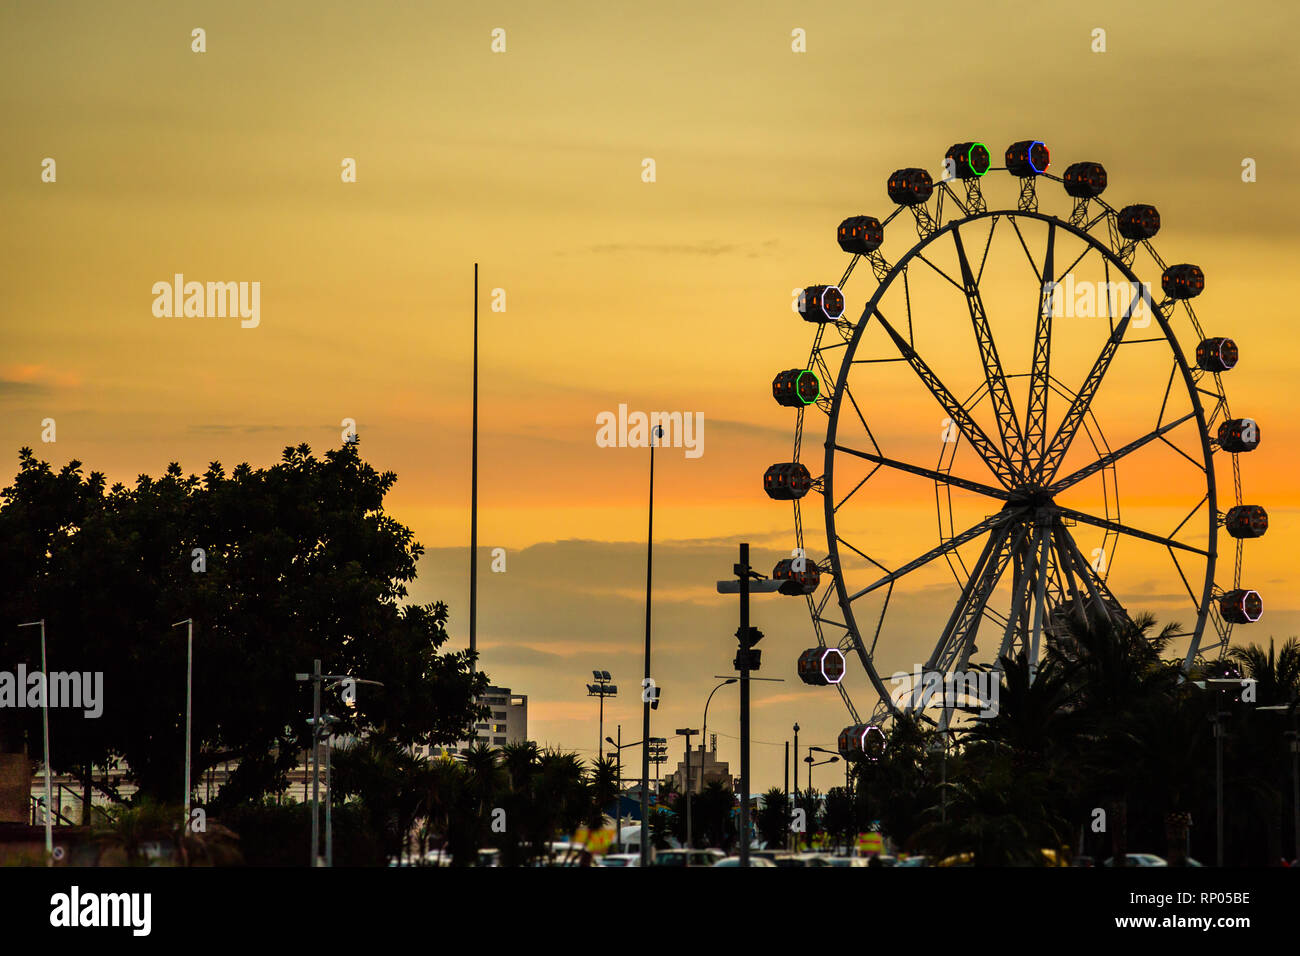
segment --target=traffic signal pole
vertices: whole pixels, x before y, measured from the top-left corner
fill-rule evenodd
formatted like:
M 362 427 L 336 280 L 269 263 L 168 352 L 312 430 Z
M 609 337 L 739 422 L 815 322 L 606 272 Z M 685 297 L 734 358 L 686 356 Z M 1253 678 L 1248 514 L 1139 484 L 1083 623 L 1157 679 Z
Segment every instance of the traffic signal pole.
M 740 728 L 741 798 L 740 867 L 749 867 L 750 833 L 750 807 L 749 803 L 750 781 L 750 671 L 749 667 L 750 659 L 747 637 L 749 633 L 749 582 L 750 576 L 748 543 L 742 542 L 739 546 L 739 563 L 737 570 L 740 581 L 740 621 L 738 661 L 740 665 Z

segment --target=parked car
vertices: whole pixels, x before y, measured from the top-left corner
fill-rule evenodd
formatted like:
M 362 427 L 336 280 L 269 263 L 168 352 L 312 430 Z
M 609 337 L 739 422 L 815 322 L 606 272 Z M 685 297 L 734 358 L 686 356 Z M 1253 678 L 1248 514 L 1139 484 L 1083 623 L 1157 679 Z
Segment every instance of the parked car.
M 833 867 L 867 867 L 870 862 L 866 857 L 859 857 L 837 856 L 828 859 L 828 864 Z
M 602 865 L 608 867 L 639 867 L 641 864 L 639 853 L 608 853 L 602 859 Z
M 1127 853 L 1125 857 L 1127 866 L 1136 867 L 1164 867 L 1168 865 L 1165 859 L 1154 854 L 1146 853 Z M 1101 864 L 1106 867 L 1115 866 L 1114 857 L 1109 857 Z
M 930 859 L 924 855 L 914 855 L 899 859 L 895 865 L 897 867 L 927 867 L 932 865 Z
M 722 850 L 711 848 L 706 849 L 678 850 L 667 850 L 658 852 L 652 862 L 652 866 L 674 866 L 678 867 L 695 866 L 711 866 L 719 860 L 725 858 L 726 854 Z
M 749 862 L 749 867 L 764 868 L 775 868 L 776 866 L 772 861 L 764 857 L 751 855 Z M 715 867 L 737 867 L 741 865 L 740 857 L 736 856 L 730 856 L 719 860 L 712 865 Z

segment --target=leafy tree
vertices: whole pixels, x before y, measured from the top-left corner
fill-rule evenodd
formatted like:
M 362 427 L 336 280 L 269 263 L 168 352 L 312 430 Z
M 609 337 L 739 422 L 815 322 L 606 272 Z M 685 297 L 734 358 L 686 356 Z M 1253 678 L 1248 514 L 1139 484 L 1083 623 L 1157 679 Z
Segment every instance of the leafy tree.
M 310 687 L 293 679 L 319 658 L 324 672 L 352 674 L 384 683 L 382 688 L 361 687 L 355 709 L 327 699 L 344 735 L 378 731 L 397 744 L 447 744 L 461 738 L 482 710 L 471 702 L 489 683 L 464 652 L 439 653 L 446 640 L 447 606 L 404 603 L 422 549 L 408 529 L 383 512 L 383 500 L 397 478 L 363 463 L 354 444 L 314 457 L 308 445 L 286 448 L 279 464 L 262 470 L 241 463 L 230 475 L 215 461 L 202 476 L 185 476 L 175 463 L 158 479 L 141 474 L 133 487 L 108 487 L 101 472 L 85 476 L 75 460 L 56 473 L 24 447 L 15 483 L 0 493 L 0 571 L 8 585 L 0 594 L 0 667 L 40 666 L 34 631 L 17 624 L 45 618 L 51 669 L 103 672 L 103 715 L 94 720 L 66 707 L 51 711 L 54 768 L 95 784 L 88 769 L 122 757 L 143 796 L 174 798 L 184 759 L 186 640 L 178 620 L 195 620 L 193 778 L 228 760 L 239 765 L 220 797 L 227 805 L 277 791 L 309 739 Z M 0 750 L 14 751 L 39 737 L 40 709 L 0 709 Z

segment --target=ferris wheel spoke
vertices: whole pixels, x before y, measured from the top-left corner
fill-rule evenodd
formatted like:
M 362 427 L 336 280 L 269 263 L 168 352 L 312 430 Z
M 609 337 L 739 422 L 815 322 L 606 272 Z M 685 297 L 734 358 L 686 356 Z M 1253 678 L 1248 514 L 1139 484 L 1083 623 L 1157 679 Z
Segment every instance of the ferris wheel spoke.
M 1074 398 L 1044 455 L 1036 467 L 1035 474 L 1044 484 L 1052 481 L 1081 424 L 1125 334 L 1134 310 L 1140 302 L 1145 301 L 1155 310 L 1148 292 L 1143 288 L 1140 296 L 1134 297 L 1121 320 L 1112 331 L 1087 377 Z
M 1029 613 L 1030 596 L 1037 573 L 1031 573 L 1032 563 L 1025 558 L 1040 551 L 1044 528 L 1040 525 L 1035 531 L 1033 551 L 1018 553 L 1014 560 L 1010 611 L 1006 621 L 1002 641 L 997 654 L 994 658 L 995 663 L 1000 662 L 1004 656 L 1008 655 L 1017 632 L 1023 628 L 1025 619 Z
M 1043 274 L 1046 278 L 1039 290 L 1039 312 L 1037 317 L 1027 413 L 1023 445 L 1023 466 L 1027 474 L 1034 462 L 1042 456 L 1046 438 L 1046 419 L 1050 378 L 1050 359 L 1055 287 L 1054 270 L 1055 222 L 1049 222 Z
M 1008 524 L 992 534 L 974 569 L 927 665 L 927 670 L 948 673 L 955 667 L 964 667 L 970 655 L 975 635 L 987 604 L 1014 553 L 1021 547 L 1026 535 L 1026 527 L 1022 524 L 1012 538 L 1012 528 Z
M 988 518 L 897 569 L 887 574 L 871 584 L 849 596 L 847 600 L 851 602 L 859 598 L 893 582 L 911 572 L 979 537 L 987 531 L 1005 523 L 1008 519 L 1005 514 L 999 513 Z
M 1110 591 L 1106 583 L 1082 554 L 1073 538 L 1059 522 L 1054 528 L 1053 535 L 1058 551 L 1062 558 L 1078 575 L 1096 608 L 1101 615 L 1117 622 L 1127 619 L 1127 614 L 1123 607 Z
M 1009 488 L 1018 483 L 1019 475 L 1003 453 L 989 438 L 962 405 L 922 359 L 909 342 L 904 340 L 877 308 L 874 314 L 903 356 L 955 425 L 1003 485 Z
M 1157 429 L 1138 439 L 1100 458 L 1091 464 L 1052 484 L 1048 492 L 1054 496 L 1066 489 L 1090 477 L 1152 441 L 1162 437 L 1165 433 L 1195 417 L 1195 412 L 1190 412 L 1182 417 Z
M 1172 538 L 1165 537 L 1130 527 L 1121 523 L 1065 508 L 1058 505 L 1056 509 L 1059 516 L 1108 530 L 1132 536 L 1168 547 L 1187 551 L 1208 557 L 1208 552 Z
M 987 485 L 934 470 L 899 461 L 882 456 L 837 444 L 830 446 L 835 450 L 881 465 L 939 482 L 1001 500 L 1010 500 L 1010 492 Z
M 958 229 L 954 227 L 952 232 L 962 275 L 963 289 L 979 349 L 986 382 L 993 405 L 1004 456 L 1010 460 L 1024 460 L 1023 437 L 1014 405 L 1011 400 L 1006 378 L 991 330 L 978 285 Z

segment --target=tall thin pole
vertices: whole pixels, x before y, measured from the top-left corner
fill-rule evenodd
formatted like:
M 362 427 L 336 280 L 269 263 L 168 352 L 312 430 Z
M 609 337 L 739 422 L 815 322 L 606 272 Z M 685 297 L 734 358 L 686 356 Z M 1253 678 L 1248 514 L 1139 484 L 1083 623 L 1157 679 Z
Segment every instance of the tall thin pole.
M 53 801 L 50 756 L 49 723 L 49 679 L 46 656 L 45 622 L 43 618 L 40 623 L 41 635 L 42 674 L 45 682 L 44 692 L 42 696 L 44 751 L 43 756 L 46 800 L 45 833 L 47 865 L 52 865 L 53 859 L 52 819 Z
M 474 266 L 473 370 L 472 457 L 470 571 L 469 648 L 472 657 L 476 651 L 477 548 L 477 488 L 478 454 L 478 262 Z M 475 669 L 475 664 L 471 662 L 471 674 Z
M 332 731 L 327 730 L 325 754 L 326 770 L 326 799 L 325 818 L 326 832 L 325 843 L 326 867 L 332 867 L 333 863 L 332 850 L 332 792 L 331 769 Z
M 319 866 L 319 782 L 320 744 L 319 733 L 322 671 L 320 659 L 313 661 L 313 716 L 312 725 L 313 747 L 312 770 L 312 814 L 311 867 Z
M 750 821 L 749 791 L 750 787 L 750 708 L 749 595 L 750 568 L 749 563 L 749 544 L 742 542 L 739 547 L 740 563 L 740 622 L 741 648 L 739 653 L 740 665 L 740 729 L 741 799 L 739 866 L 749 867 Z
M 22 624 L 18 626 L 40 626 L 41 670 L 44 687 L 42 695 L 43 747 L 45 797 L 45 828 L 46 866 L 53 866 L 53 840 L 52 833 L 53 821 L 52 817 L 53 807 L 52 779 L 51 775 L 48 707 L 50 692 L 50 683 L 47 669 L 45 619 Z
M 655 690 L 651 677 L 651 608 L 653 540 L 654 464 L 655 433 L 662 427 L 657 425 L 651 432 L 650 446 L 649 502 L 648 513 L 647 562 L 645 620 L 643 700 L 643 730 L 641 792 L 641 836 L 640 849 L 642 866 L 648 866 L 650 861 L 648 821 L 649 805 L 649 768 L 650 700 Z
M 603 708 L 604 694 L 600 694 L 599 707 L 598 738 L 598 763 L 603 761 L 603 743 L 604 739 L 603 730 Z
M 1295 863 L 1300 866 L 1300 710 L 1293 710 L 1293 729 L 1290 741 L 1292 760 L 1293 808 L 1294 817 L 1293 821 L 1295 844 Z
M 187 665 L 186 688 L 186 721 L 184 766 L 185 782 L 183 833 L 188 833 L 190 828 L 191 800 L 192 709 L 193 618 L 174 624 L 173 627 L 183 624 L 187 624 Z
M 798 780 L 798 738 L 799 726 L 796 722 L 793 726 L 794 741 L 793 744 L 793 753 L 792 764 L 794 781 L 793 801 L 791 805 L 791 810 L 795 809 L 798 804 L 799 781 Z M 791 840 L 791 847 L 797 849 L 798 843 L 798 837 L 791 828 L 789 831 Z
M 1216 710 L 1214 718 L 1214 727 L 1216 747 L 1216 834 L 1217 838 L 1216 855 L 1216 865 L 1221 868 L 1224 864 L 1224 813 L 1223 790 L 1223 743 L 1224 733 L 1222 723 L 1222 713 L 1216 699 Z
M 621 772 L 621 724 L 619 724 L 617 731 L 616 753 L 617 765 L 616 806 L 616 834 L 620 853 L 624 852 L 624 847 L 622 835 L 621 816 L 622 785 Z
M 691 736 L 688 732 L 685 736 L 686 742 L 685 767 L 685 787 L 687 835 L 686 846 L 687 851 L 693 849 L 692 802 L 691 747 Z M 690 866 L 690 856 L 688 852 L 685 865 Z

